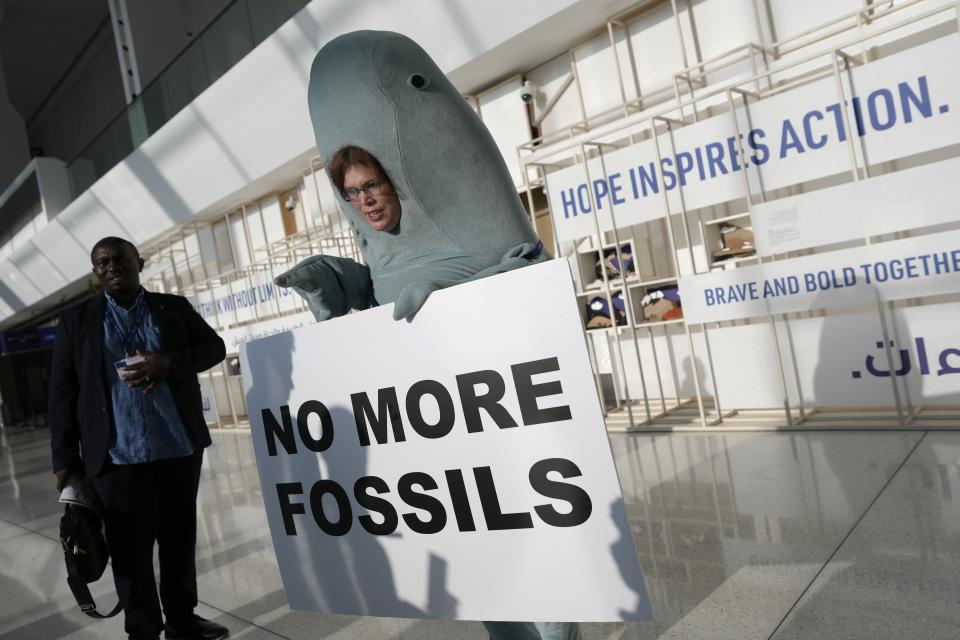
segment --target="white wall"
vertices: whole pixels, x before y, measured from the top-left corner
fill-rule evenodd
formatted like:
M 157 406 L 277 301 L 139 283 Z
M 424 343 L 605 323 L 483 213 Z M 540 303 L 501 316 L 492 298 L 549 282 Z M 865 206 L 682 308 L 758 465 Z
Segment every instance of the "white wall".
M 670 4 L 666 2 L 630 24 L 630 42 L 635 54 L 637 76 L 642 96 L 652 96 L 655 104 L 657 97 L 672 94 L 673 88 L 673 74 L 695 61 L 688 11 L 683 6 L 678 4 L 679 14 L 678 19 L 674 17 Z M 683 41 L 678 34 L 678 28 L 684 34 Z
M 540 90 L 533 103 L 533 114 L 535 119 L 541 119 L 540 128 L 541 136 L 560 130 L 582 119 L 580 102 L 575 85 L 568 84 L 568 80 L 572 75 L 572 65 L 570 55 L 565 53 L 529 71 L 526 75 L 527 79 L 539 86 Z M 548 113 L 545 108 L 551 101 L 555 103 Z
M 520 77 L 516 76 L 487 91 L 478 94 L 476 98 L 480 116 L 488 128 L 507 164 L 515 185 L 522 188 L 524 182 L 516 151 L 518 146 L 531 140 L 531 133 L 526 106 L 520 96 L 520 92 L 522 81 Z

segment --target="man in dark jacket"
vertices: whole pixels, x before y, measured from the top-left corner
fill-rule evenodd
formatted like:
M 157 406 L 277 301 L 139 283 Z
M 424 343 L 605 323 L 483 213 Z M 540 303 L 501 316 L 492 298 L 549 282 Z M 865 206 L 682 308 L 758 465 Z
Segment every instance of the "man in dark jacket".
M 58 325 L 52 365 L 48 411 L 54 470 L 58 492 L 70 473 L 82 473 L 91 480 L 104 505 L 103 517 L 117 591 L 124 608 L 126 631 L 131 639 L 158 639 L 162 629 L 167 638 L 212 640 L 229 636 L 227 628 L 194 615 L 197 599 L 195 559 L 197 491 L 204 448 L 212 443 L 204 418 L 197 374 L 220 362 L 226 354 L 223 341 L 182 296 L 147 292 L 139 285 L 143 262 L 135 246 L 126 240 L 107 236 L 91 249 L 92 268 L 104 292 L 64 313 Z M 153 569 L 153 543 L 159 545 L 160 577 L 159 599 Z

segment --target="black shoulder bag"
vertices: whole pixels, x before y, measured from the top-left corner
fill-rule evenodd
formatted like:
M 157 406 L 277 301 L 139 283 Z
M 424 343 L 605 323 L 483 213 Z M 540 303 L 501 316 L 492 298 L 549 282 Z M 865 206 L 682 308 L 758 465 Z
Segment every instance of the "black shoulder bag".
M 117 614 L 123 608 L 119 602 L 107 615 L 97 612 L 96 605 L 87 585 L 98 580 L 102 575 L 107 565 L 109 556 L 108 549 L 102 530 L 102 521 L 100 515 L 91 509 L 74 504 L 67 504 L 60 522 L 60 540 L 63 548 L 68 577 L 68 584 L 81 610 L 89 616 L 100 619 L 108 618 Z

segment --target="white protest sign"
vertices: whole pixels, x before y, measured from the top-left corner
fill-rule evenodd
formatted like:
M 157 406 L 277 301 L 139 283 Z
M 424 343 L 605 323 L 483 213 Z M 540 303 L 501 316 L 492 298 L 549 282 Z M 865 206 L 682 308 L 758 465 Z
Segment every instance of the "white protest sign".
M 849 104 L 843 107 L 832 75 L 762 100 L 735 109 L 741 139 L 729 112 L 659 135 L 661 159 L 658 163 L 653 139 L 610 152 L 588 161 L 589 181 L 581 163 L 546 174 L 549 205 L 559 241 L 567 241 L 594 234 L 596 223 L 604 230 L 636 224 L 666 216 L 665 190 L 672 212 L 729 202 L 746 195 L 742 172 L 746 170 L 753 191 L 772 190 L 851 170 L 848 144 L 852 133 L 860 163 L 874 164 L 960 143 L 960 87 L 951 61 L 960 59 L 960 40 L 953 34 L 844 72 L 844 85 Z M 852 131 L 846 131 L 845 109 Z
M 960 230 L 892 241 L 728 270 L 680 277 L 679 286 L 685 320 L 690 323 L 721 321 L 792 312 L 960 292 Z
M 413 322 L 394 321 L 388 305 L 244 344 L 241 351 L 247 404 L 267 515 L 288 600 L 293 608 L 345 614 L 466 619 L 592 621 L 649 618 L 649 604 L 631 536 L 593 380 L 568 267 L 564 261 L 553 261 L 433 293 Z

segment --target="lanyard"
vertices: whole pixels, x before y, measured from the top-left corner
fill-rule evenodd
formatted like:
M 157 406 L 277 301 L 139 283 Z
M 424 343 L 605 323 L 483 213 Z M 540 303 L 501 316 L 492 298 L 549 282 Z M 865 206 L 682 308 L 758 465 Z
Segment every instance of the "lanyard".
M 132 355 L 131 351 L 136 334 L 139 328 L 144 322 L 147 304 L 142 298 L 138 304 L 132 323 L 127 324 L 127 331 L 122 330 L 115 317 L 116 311 L 112 309 L 108 309 L 106 315 L 112 329 L 119 340 L 124 357 L 128 357 Z

